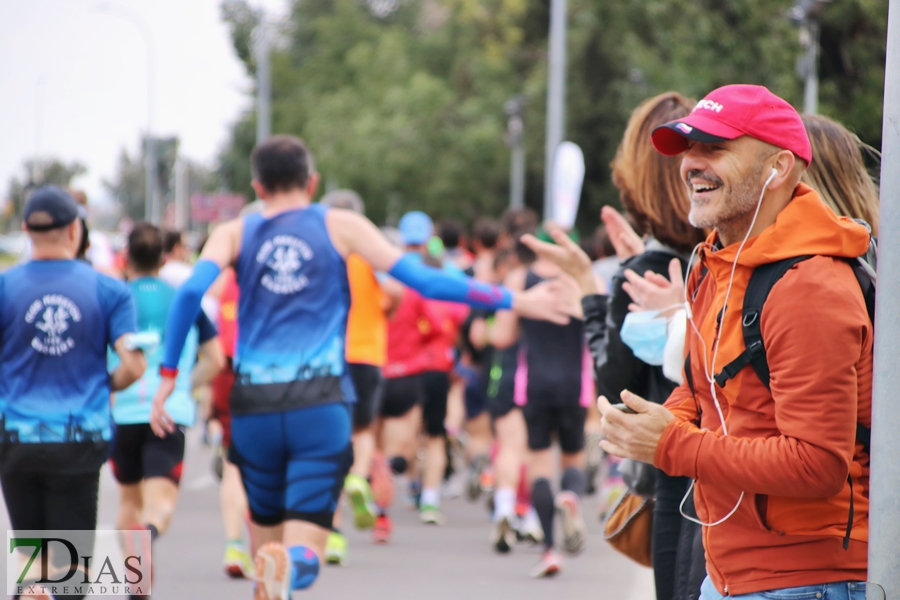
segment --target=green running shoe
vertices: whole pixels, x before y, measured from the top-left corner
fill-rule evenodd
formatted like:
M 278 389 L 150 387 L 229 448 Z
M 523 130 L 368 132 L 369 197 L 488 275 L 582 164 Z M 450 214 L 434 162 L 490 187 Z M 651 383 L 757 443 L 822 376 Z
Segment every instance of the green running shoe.
M 326 563 L 345 567 L 348 563 L 348 543 L 345 537 L 340 532 L 331 531 L 327 539 L 325 553 Z
M 375 503 L 370 485 L 364 478 L 356 474 L 351 473 L 345 478 L 344 490 L 347 495 L 353 511 L 355 527 L 360 530 L 367 530 L 372 528 L 378 513 L 378 509 Z
M 252 579 L 254 574 L 253 561 L 250 555 L 242 545 L 232 544 L 227 544 L 224 559 L 224 569 L 227 575 L 232 578 L 239 578 Z

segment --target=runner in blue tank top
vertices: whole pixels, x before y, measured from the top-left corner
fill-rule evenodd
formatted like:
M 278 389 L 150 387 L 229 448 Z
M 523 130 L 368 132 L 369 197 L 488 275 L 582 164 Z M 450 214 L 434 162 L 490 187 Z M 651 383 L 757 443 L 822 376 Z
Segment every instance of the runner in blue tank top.
M 142 375 L 145 365 L 142 353 L 131 345 L 136 327 L 134 303 L 127 287 L 75 259 L 83 233 L 75 200 L 59 187 L 48 186 L 37 189 L 26 202 L 24 219 L 33 250 L 31 261 L 0 273 L 0 482 L 13 530 L 95 530 L 97 519 L 97 505 L 100 469 L 106 458 L 111 435 L 110 392 L 126 388 Z M 121 364 L 111 373 L 107 372 L 107 346 L 113 346 Z M 54 567 L 69 569 L 67 553 L 53 553 Z
M 350 403 L 356 401 L 344 358 L 344 341 L 349 300 L 345 257 L 355 252 L 375 268 L 432 298 L 467 303 L 477 307 L 514 309 L 522 315 L 567 323 L 569 308 L 549 284 L 514 294 L 503 288 L 443 274 L 401 254 L 368 219 L 351 211 L 311 205 L 320 177 L 313 171 L 311 154 L 298 138 L 276 135 L 257 146 L 251 156 L 254 175 L 253 188 L 265 205 L 264 212 L 220 225 L 212 233 L 190 279 L 177 291 L 167 324 L 161 382 L 151 409 L 151 426 L 160 437 L 176 427 L 163 404 L 174 388 L 177 367 L 187 333 L 198 314 L 202 295 L 225 266 L 235 266 L 240 289 L 238 346 L 235 361 L 236 383 L 232 398 L 232 460 L 239 466 L 247 493 L 256 542 L 261 545 L 256 556 L 256 600 L 287 600 L 291 589 L 307 588 L 316 578 L 342 484 L 352 460 Z

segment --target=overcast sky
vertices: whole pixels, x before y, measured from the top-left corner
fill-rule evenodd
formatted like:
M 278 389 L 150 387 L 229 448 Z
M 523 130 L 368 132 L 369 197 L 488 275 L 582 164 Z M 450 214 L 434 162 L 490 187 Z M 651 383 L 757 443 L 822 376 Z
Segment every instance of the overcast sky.
M 152 100 L 154 134 L 180 136 L 182 155 L 210 164 L 227 139 L 228 125 L 252 105 L 251 84 L 233 50 L 226 25 L 219 18 L 219 0 L 0 0 L 0 197 L 5 196 L 10 177 L 22 172 L 22 161 L 37 155 L 84 163 L 89 173 L 73 182 L 93 199 L 102 200 L 102 180 L 112 178 L 119 153 L 124 146 L 134 155 L 148 120 L 147 45 L 135 20 L 141 20 L 152 37 L 155 85 Z M 281 11 L 283 0 L 252 0 L 252 4 Z

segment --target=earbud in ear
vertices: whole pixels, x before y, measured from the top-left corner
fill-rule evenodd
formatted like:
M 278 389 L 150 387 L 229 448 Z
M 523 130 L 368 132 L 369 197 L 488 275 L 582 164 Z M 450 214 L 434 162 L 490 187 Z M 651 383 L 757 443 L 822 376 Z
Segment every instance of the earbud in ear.
M 777 168 L 772 167 L 771 177 L 773 178 L 778 176 L 778 172 Z

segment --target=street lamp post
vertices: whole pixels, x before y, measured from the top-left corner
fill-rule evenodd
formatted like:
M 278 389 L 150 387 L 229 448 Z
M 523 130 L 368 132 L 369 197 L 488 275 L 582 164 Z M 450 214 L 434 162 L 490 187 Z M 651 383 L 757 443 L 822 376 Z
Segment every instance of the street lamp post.
M 900 350 L 900 304 L 890 300 L 900 294 L 900 131 L 896 125 L 900 120 L 900 0 L 890 0 L 888 11 L 887 49 L 886 53 L 880 197 L 879 242 L 877 273 L 880 299 L 876 308 L 874 347 L 870 496 L 867 600 L 900 599 L 900 559 L 896 550 L 897 540 L 900 536 L 900 463 L 895 458 L 900 422 L 900 406 L 896 401 L 896 391 L 900 382 L 900 367 L 896 359 Z
M 806 53 L 797 60 L 797 71 L 799 76 L 804 79 L 804 114 L 818 114 L 818 70 L 819 36 L 820 29 L 819 20 L 822 11 L 831 0 L 797 0 L 790 12 L 789 16 L 791 20 L 800 29 L 800 42 Z
M 147 68 L 147 120 L 144 144 L 146 181 L 145 186 L 145 220 L 152 222 L 159 222 L 159 210 L 156 189 L 156 179 L 157 175 L 155 143 L 153 136 L 154 65 L 155 48 L 151 31 L 142 18 L 135 13 L 122 7 L 104 3 L 96 7 L 98 11 L 125 19 L 134 25 L 140 32 L 146 46 Z
M 523 130 L 522 112 L 524 107 L 524 97 L 520 95 L 513 98 L 506 103 L 504 108 L 508 118 L 508 142 L 511 148 L 510 191 L 510 208 L 517 209 L 524 207 L 525 163 L 525 152 L 522 138 Z
M 257 145 L 271 136 L 271 103 L 270 40 L 271 31 L 264 15 L 255 30 L 255 45 L 257 84 Z
M 566 54 L 567 0 L 551 0 L 548 64 L 548 87 L 545 155 L 544 220 L 552 219 L 553 211 L 552 200 L 554 159 L 557 148 L 563 140 L 564 132 L 565 104 Z

